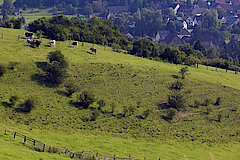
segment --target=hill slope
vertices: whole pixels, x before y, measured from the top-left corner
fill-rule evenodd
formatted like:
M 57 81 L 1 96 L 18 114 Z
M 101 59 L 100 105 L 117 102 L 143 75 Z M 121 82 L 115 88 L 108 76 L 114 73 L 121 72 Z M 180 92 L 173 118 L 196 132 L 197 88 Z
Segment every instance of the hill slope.
M 186 113 L 190 113 L 186 117 L 180 115 L 170 123 L 162 118 L 166 113 L 162 107 L 167 101 L 170 92 L 168 88 L 175 81 L 174 77 L 183 66 L 149 60 L 121 53 L 113 52 L 111 48 L 104 50 L 104 46 L 94 45 L 98 50 L 97 56 L 89 53 L 89 49 L 93 45 L 85 43 L 82 48 L 81 43 L 78 49 L 70 46 L 68 41 L 64 42 L 57 42 L 56 48 L 50 48 L 48 45 L 49 40 L 45 39 L 39 49 L 27 46 L 26 39 L 21 38 L 17 41 L 18 35 L 24 36 L 24 30 L 15 30 L 0 28 L 0 33 L 3 32 L 5 38 L 0 40 L 0 62 L 7 66 L 13 62 L 17 64 L 13 70 L 8 69 L 6 74 L 0 78 L 0 86 L 1 90 L 0 97 L 1 102 L 0 111 L 0 119 L 5 128 L 11 128 L 13 131 L 17 129 L 25 133 L 29 133 L 33 134 L 33 138 L 47 139 L 52 130 L 62 130 L 68 132 L 80 132 L 85 129 L 86 134 L 91 133 L 125 137 L 135 137 L 157 139 L 170 144 L 174 141 L 181 141 L 181 145 L 190 141 L 196 141 L 196 143 L 219 144 L 232 141 L 239 141 L 239 106 L 240 87 L 239 82 L 240 78 L 239 74 L 234 74 L 234 72 L 222 70 L 215 71 L 215 68 L 202 66 L 198 69 L 190 67 L 190 74 L 187 79 L 187 83 L 186 88 L 192 92 L 187 97 L 187 104 Z M 69 64 L 67 83 L 75 84 L 77 91 L 70 97 L 64 96 L 64 84 L 56 88 L 49 88 L 39 84 L 33 79 L 33 75 L 40 72 L 34 63 L 39 62 L 46 62 L 47 55 L 50 51 L 54 51 L 58 48 L 66 57 Z M 84 121 L 91 117 L 94 112 L 90 109 L 85 109 L 81 110 L 70 104 L 77 94 L 85 90 L 94 92 L 97 101 L 102 99 L 107 103 L 100 114 L 95 121 Z M 38 104 L 34 110 L 28 114 L 20 113 L 15 110 L 21 102 L 29 96 L 31 96 L 38 100 Z M 221 97 L 222 102 L 220 106 L 211 105 L 194 108 L 194 101 L 197 100 L 203 104 L 207 97 L 213 105 L 217 97 Z M 134 114 L 127 117 L 116 117 L 123 113 L 124 106 L 132 106 L 136 106 Z M 76 143 L 72 142 L 67 133 L 62 133 L 56 141 L 61 143 L 60 137 L 64 137 L 70 141 L 64 142 L 62 147 L 73 143 L 72 147 L 77 150 Z M 9 108 L 9 98 L 13 95 L 18 95 L 22 99 L 14 106 Z M 152 113 L 145 119 L 138 118 L 148 109 L 152 109 Z M 90 145 L 90 141 L 84 142 L 90 146 L 92 150 L 99 151 L 100 146 Z M 100 151 L 106 154 L 113 154 L 117 149 L 111 152 L 103 151 L 107 149 L 102 148 Z M 42 136 L 37 134 L 40 129 L 47 129 Z M 138 144 L 137 140 L 132 139 L 132 144 Z M 30 132 L 29 129 L 37 130 L 35 134 Z M 112 114 L 111 111 L 113 104 L 116 106 Z M 218 115 L 221 115 L 221 121 L 218 123 Z M 158 157 L 158 153 L 153 153 L 154 158 Z M 24 126 L 22 129 L 18 129 L 17 125 Z M 147 140 L 143 140 L 143 144 L 148 143 Z M 157 147 L 149 147 L 155 151 Z M 119 141 L 122 143 L 128 143 L 123 140 Z M 92 107 L 98 106 L 95 102 Z M 73 137 L 80 136 L 76 133 Z M 111 141 L 111 145 L 117 142 Z M 138 149 L 142 143 L 136 146 Z M 141 151 L 147 155 L 147 151 Z M 127 156 L 128 152 L 122 155 Z M 80 139 L 76 140 L 79 144 Z M 107 142 L 100 140 L 105 144 Z

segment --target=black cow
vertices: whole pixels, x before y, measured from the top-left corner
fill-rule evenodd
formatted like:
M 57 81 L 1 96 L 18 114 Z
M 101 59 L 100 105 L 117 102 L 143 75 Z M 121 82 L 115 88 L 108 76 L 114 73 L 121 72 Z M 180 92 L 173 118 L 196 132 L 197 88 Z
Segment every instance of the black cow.
M 39 40 L 35 40 L 27 39 L 28 45 L 30 44 L 32 47 L 37 46 L 35 47 L 39 47 L 41 43 L 41 41 Z
M 91 51 L 95 53 L 96 56 L 97 53 L 97 49 L 95 48 L 90 48 Z
M 26 38 L 31 38 L 29 39 L 33 38 L 34 38 L 34 37 L 33 33 L 27 32 L 25 34 Z
M 75 48 L 76 45 L 78 49 L 78 41 L 74 41 L 72 44 Z

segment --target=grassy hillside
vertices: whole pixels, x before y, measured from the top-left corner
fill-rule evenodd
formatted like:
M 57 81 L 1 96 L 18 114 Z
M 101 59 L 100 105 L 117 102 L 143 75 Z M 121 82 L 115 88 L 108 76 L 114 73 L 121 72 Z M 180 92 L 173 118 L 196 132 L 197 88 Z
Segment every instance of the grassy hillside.
M 90 54 L 89 49 L 93 45 L 85 43 L 84 47 L 74 48 L 67 42 L 57 42 L 56 49 L 48 46 L 49 40 L 45 39 L 39 49 L 27 46 L 26 39 L 21 38 L 17 41 L 18 35 L 23 36 L 25 31 L 0 28 L 0 32 L 4 34 L 4 39 L 0 39 L 0 63 L 7 65 L 13 62 L 17 64 L 14 70 L 8 69 L 6 74 L 0 78 L 0 102 L 0 119 L 1 129 L 16 130 L 47 143 L 61 147 L 68 147 L 74 150 L 83 150 L 84 148 L 107 155 L 119 153 L 120 156 L 136 155 L 137 159 L 145 156 L 151 159 L 162 157 L 169 159 L 207 159 L 211 154 L 217 159 L 232 156 L 234 160 L 236 156 L 235 148 L 239 148 L 239 143 L 233 144 L 239 140 L 239 117 L 240 75 L 233 72 L 219 69 L 215 72 L 215 68 L 201 66 L 197 69 L 189 66 L 190 74 L 187 79 L 186 88 L 191 92 L 187 97 L 188 106 L 184 114 L 178 116 L 171 123 L 161 118 L 166 115 L 165 110 L 161 108 L 167 101 L 170 92 L 168 88 L 175 81 L 174 77 L 183 66 L 149 60 L 121 53 L 113 52 L 111 48 L 95 45 L 98 50 L 97 56 Z M 40 72 L 34 63 L 39 62 L 45 62 L 48 52 L 57 50 L 61 50 L 69 62 L 68 77 L 66 82 L 56 88 L 49 88 L 40 84 L 33 79 L 33 75 Z M 93 111 L 89 109 L 80 110 L 70 103 L 76 95 L 84 90 L 91 91 L 95 94 L 97 100 L 103 99 L 106 103 L 102 114 L 94 121 L 83 122 L 90 117 Z M 37 101 L 37 107 L 29 114 L 20 113 L 15 110 L 21 102 L 29 96 L 34 97 Z M 76 85 L 77 91 L 70 97 L 63 95 L 65 83 L 70 83 Z M 136 106 L 134 115 L 126 117 L 115 117 L 123 112 L 123 107 L 132 105 Z M 9 97 L 17 94 L 21 99 L 15 106 L 9 107 Z M 195 100 L 203 103 L 207 97 L 213 103 L 207 106 L 192 107 Z M 148 118 L 144 119 L 139 118 L 147 108 L 153 111 Z M 8 146 L 17 143 L 3 138 L 0 139 Z M 221 106 L 213 105 L 217 97 L 221 97 Z M 116 107 L 113 113 L 109 114 L 113 103 Z M 221 122 L 217 121 L 221 114 Z M 96 103 L 92 105 L 94 109 Z M 186 148 L 183 152 L 182 148 Z

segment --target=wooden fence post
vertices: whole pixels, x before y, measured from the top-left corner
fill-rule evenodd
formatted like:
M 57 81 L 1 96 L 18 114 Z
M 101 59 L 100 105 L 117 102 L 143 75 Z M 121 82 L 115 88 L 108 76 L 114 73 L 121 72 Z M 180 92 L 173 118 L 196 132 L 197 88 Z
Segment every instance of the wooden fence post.
M 66 149 L 65 154 L 65 156 L 68 152 L 68 149 Z
M 144 157 L 144 160 L 146 160 L 146 157 Z
M 24 144 L 26 141 L 26 136 L 24 136 Z
M 34 139 L 33 144 L 35 146 L 36 141 Z
M 5 128 L 5 133 L 4 133 L 6 136 L 6 130 Z
M 115 160 L 115 154 L 114 156 L 114 160 Z
M 18 35 L 18 42 L 20 38 L 20 35 Z
M 43 153 L 45 149 L 45 144 L 43 144 Z
M 16 131 L 14 134 L 14 140 L 16 136 Z
M 96 154 L 96 159 L 98 156 L 98 151 Z
M 131 155 L 129 155 L 129 160 L 131 159 Z

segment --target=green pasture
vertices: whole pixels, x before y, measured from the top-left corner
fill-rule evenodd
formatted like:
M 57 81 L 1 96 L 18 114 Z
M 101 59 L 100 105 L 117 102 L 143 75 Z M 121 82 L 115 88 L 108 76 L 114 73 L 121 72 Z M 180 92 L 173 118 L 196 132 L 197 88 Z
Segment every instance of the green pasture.
M 70 148 L 74 150 L 89 150 L 106 155 L 111 155 L 115 154 L 123 157 L 131 155 L 137 158 L 149 157 L 149 159 L 208 159 L 212 156 L 216 159 L 238 159 L 239 139 L 239 120 L 240 75 L 233 72 L 213 68 L 200 65 L 198 69 L 194 67 L 189 67 L 190 74 L 187 78 L 185 87 L 188 91 L 186 112 L 197 113 L 181 118 L 177 117 L 171 123 L 162 118 L 166 113 L 161 108 L 167 101 L 170 92 L 168 88 L 175 81 L 174 77 L 183 66 L 146 59 L 127 54 L 114 52 L 108 46 L 105 51 L 103 46 L 94 44 L 97 49 L 97 55 L 92 55 L 89 49 L 94 45 L 87 43 L 79 43 L 79 48 L 73 48 L 70 41 L 57 42 L 55 49 L 50 47 L 48 39 L 43 38 L 40 48 L 32 48 L 28 46 L 24 36 L 25 30 L 17 30 L 0 28 L 0 63 L 8 67 L 13 62 L 17 64 L 13 70 L 7 68 L 7 73 L 0 78 L 0 126 L 1 130 L 7 129 L 20 132 L 50 145 Z M 36 67 L 35 62 L 45 62 L 49 51 L 61 50 L 69 64 L 68 77 L 63 84 L 55 88 L 49 88 L 39 83 L 32 77 L 41 70 Z M 84 118 L 89 117 L 92 111 L 89 109 L 81 110 L 70 104 L 76 95 L 85 90 L 93 92 L 97 100 L 103 99 L 108 104 L 102 109 L 107 113 L 111 110 L 111 104 L 115 102 L 116 108 L 113 114 L 101 114 L 95 121 L 82 122 Z M 20 113 L 13 110 L 29 96 L 34 97 L 37 102 L 36 108 L 29 114 Z M 20 153 L 23 149 L 28 151 L 24 145 L 6 136 L 2 136 L 0 141 L 5 144 L 7 150 L 11 150 L 11 146 L 17 145 Z M 122 113 L 124 105 L 132 105 L 137 107 L 132 116 L 119 118 L 114 117 Z M 69 98 L 63 94 L 65 83 L 73 83 L 78 91 Z M 7 104 L 11 95 L 17 95 L 21 98 L 16 105 L 11 107 Z M 195 99 L 202 103 L 207 97 L 212 103 L 208 106 L 193 107 Z M 137 118 L 147 109 L 151 109 L 152 113 L 145 119 Z M 221 106 L 214 105 L 217 97 L 221 97 Z M 10 159 L 16 159 L 18 154 L 13 154 L 12 158 L 0 151 L 0 153 Z M 50 154 L 39 153 L 39 159 L 47 156 Z M 29 151 L 29 155 L 23 155 L 27 158 L 31 158 L 33 151 Z M 220 114 L 222 121 L 217 121 Z M 18 42 L 18 35 L 21 36 Z

